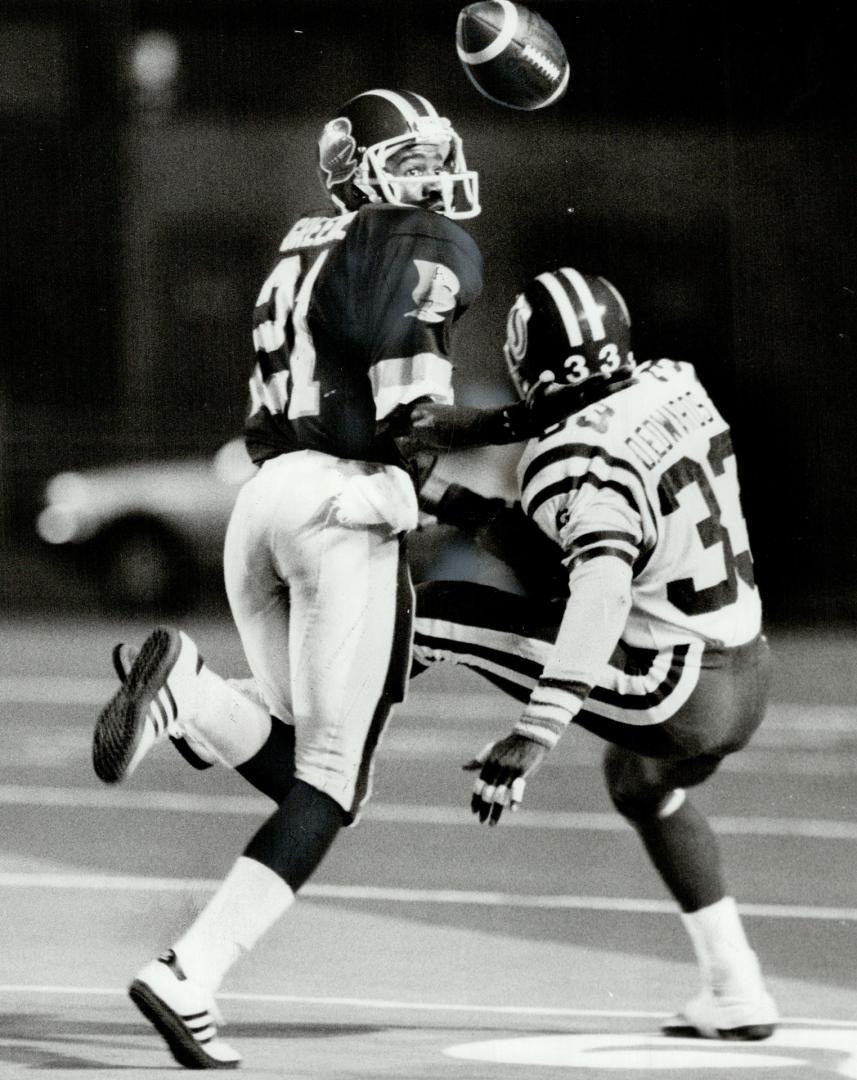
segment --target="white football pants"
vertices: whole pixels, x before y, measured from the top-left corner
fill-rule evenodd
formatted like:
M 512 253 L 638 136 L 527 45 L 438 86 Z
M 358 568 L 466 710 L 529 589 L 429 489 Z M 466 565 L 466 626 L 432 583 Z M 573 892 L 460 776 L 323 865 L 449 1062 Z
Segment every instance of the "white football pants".
M 370 795 L 373 759 L 393 702 L 403 700 L 409 671 L 414 600 L 404 548 L 403 535 L 417 524 L 417 502 L 409 476 L 397 467 L 341 459 L 306 449 L 268 460 L 238 494 L 225 540 L 224 569 L 227 595 L 250 668 L 271 714 L 296 727 L 296 776 L 327 794 L 354 818 Z

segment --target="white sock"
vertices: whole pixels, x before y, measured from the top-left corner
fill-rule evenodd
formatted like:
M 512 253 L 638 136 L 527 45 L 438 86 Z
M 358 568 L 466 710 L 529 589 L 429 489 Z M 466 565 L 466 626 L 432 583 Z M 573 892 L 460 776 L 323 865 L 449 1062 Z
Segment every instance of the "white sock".
M 215 894 L 191 926 L 174 946 L 179 963 L 187 976 L 213 993 L 217 991 L 226 973 L 240 957 L 254 947 L 258 940 L 294 902 L 294 893 L 282 878 L 269 868 L 253 859 L 240 856 Z
M 263 696 L 259 688 L 255 678 L 253 676 L 244 678 L 228 678 L 227 684 L 263 708 L 267 710 L 267 705 Z
M 196 678 L 197 699 L 194 717 L 181 717 L 182 726 L 192 738 L 198 740 L 211 749 L 227 765 L 234 767 L 252 758 L 265 743 L 271 731 L 271 719 L 266 707 L 257 698 L 249 696 L 203 664 Z
M 747 939 L 734 898 L 727 896 L 711 905 L 691 913 L 681 913 L 682 920 L 691 939 L 705 986 L 730 994 L 761 990 L 762 982 L 758 960 Z

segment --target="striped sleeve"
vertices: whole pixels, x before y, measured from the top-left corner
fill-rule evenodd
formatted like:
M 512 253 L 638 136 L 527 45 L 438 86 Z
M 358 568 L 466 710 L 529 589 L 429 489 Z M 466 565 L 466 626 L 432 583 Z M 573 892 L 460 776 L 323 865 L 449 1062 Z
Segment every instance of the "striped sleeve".
M 644 479 L 630 462 L 615 456 L 597 444 L 564 440 L 531 457 L 522 475 L 522 504 L 525 510 L 564 551 L 566 564 L 571 568 L 603 556 L 611 556 L 632 567 L 638 567 L 653 548 L 655 534 L 654 515 Z
M 514 727 L 515 732 L 550 749 L 556 744 L 569 724 L 582 707 L 592 688 L 591 684 L 574 680 L 553 679 L 542 677 L 534 690 L 523 714 Z
M 620 529 L 613 530 L 601 529 L 574 536 L 571 541 L 570 557 L 573 566 L 605 555 L 616 557 L 632 567 L 640 556 L 639 535 L 633 532 Z

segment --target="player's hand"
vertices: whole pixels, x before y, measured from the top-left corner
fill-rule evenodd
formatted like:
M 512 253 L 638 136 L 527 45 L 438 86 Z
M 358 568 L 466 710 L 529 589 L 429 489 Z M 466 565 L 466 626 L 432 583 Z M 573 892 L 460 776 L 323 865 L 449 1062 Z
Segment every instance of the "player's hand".
M 482 421 L 486 410 L 458 405 L 453 406 L 425 401 L 416 403 L 410 413 L 410 436 L 416 443 L 424 448 L 438 450 L 445 450 L 456 447 L 463 440 L 469 439 L 467 433 Z
M 480 822 L 496 826 L 505 807 L 514 813 L 522 802 L 527 778 L 533 775 L 540 766 L 546 753 L 546 748 L 523 736 L 513 733 L 501 740 L 487 745 L 470 761 L 463 766 L 464 770 L 472 771 L 479 770 L 479 775 L 475 782 L 471 799 L 471 811 L 479 817 Z

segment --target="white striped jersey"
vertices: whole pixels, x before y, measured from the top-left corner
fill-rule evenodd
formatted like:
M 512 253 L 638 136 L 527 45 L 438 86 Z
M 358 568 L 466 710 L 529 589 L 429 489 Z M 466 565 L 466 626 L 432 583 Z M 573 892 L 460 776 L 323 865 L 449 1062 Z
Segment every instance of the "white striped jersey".
M 630 385 L 572 415 L 560 427 L 528 444 L 518 468 L 523 509 L 562 549 L 569 569 L 603 554 L 619 559 L 633 567 L 632 606 L 622 639 L 631 646 L 659 651 L 687 643 L 731 647 L 750 642 L 761 630 L 761 602 L 756 586 L 729 428 L 688 363 L 660 360 L 640 364 Z
M 301 218 L 281 243 L 279 258 L 255 302 L 253 333 L 256 361 L 250 381 L 250 409 L 245 430 L 249 455 L 258 463 L 287 451 L 313 449 L 339 457 L 396 464 L 402 463 L 392 437 L 377 436 L 376 425 L 399 406 L 423 397 L 442 403 L 452 403 L 450 341 L 453 324 L 482 291 L 482 260 L 475 242 L 458 224 L 428 210 L 376 204 L 348 214 Z

